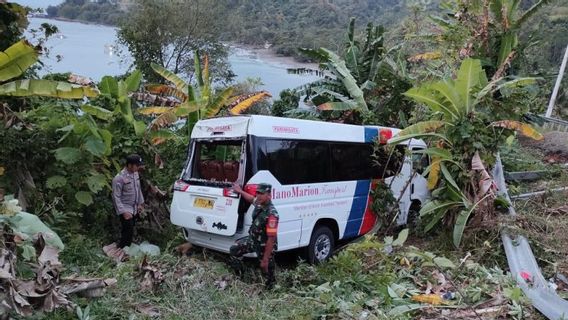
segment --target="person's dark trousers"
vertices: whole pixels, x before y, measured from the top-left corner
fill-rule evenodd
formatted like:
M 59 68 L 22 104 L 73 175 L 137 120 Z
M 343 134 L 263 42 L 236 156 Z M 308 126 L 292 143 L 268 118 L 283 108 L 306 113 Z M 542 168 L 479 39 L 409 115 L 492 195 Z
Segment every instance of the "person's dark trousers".
M 132 242 L 134 231 L 136 216 L 133 216 L 131 219 L 127 220 L 122 216 L 124 215 L 120 215 L 121 227 L 121 236 L 119 244 L 119 248 L 123 248 L 132 244 Z
M 248 237 L 238 240 L 236 244 L 230 247 L 230 265 L 234 270 L 237 275 L 242 276 L 244 267 L 241 260 L 243 255 L 251 252 L 255 252 L 253 244 Z M 275 270 L 275 266 L 274 253 L 272 253 L 268 263 L 268 272 L 266 273 L 262 269 L 262 273 L 265 279 L 265 285 L 267 289 L 272 289 L 276 283 Z M 259 263 L 262 259 L 264 247 L 261 247 L 257 252 L 256 251 Z
M 274 255 L 273 253 L 269 259 L 268 266 L 268 271 L 266 274 L 262 269 L 262 273 L 265 279 L 265 285 L 267 289 L 272 289 L 274 286 L 276 282 L 275 271 L 275 264 Z M 262 255 L 259 259 L 259 261 L 262 260 Z

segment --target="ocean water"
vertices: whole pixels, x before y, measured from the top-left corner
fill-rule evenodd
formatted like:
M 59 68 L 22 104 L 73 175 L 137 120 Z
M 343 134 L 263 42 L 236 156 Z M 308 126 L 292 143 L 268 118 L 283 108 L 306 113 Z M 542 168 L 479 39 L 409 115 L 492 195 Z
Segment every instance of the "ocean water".
M 38 28 L 40 24 L 46 22 L 57 26 L 60 32 L 51 38 L 46 45 L 49 50 L 49 57 L 41 59 L 45 65 L 44 72 L 71 72 L 98 81 L 105 75 L 115 75 L 124 74 L 130 68 L 132 60 L 127 52 L 118 56 L 114 47 L 116 43 L 116 29 L 112 27 L 97 25 L 37 18 L 30 18 L 30 29 Z M 288 74 L 287 69 L 292 66 L 260 57 L 251 51 L 239 48 L 231 51 L 229 59 L 233 72 L 237 75 L 236 80 L 243 80 L 250 77 L 259 77 L 264 85 L 260 89 L 269 91 L 274 97 L 278 96 L 279 92 L 285 89 L 298 87 L 304 84 L 314 81 L 317 77 L 312 76 Z M 26 2 L 43 2 L 30 0 Z

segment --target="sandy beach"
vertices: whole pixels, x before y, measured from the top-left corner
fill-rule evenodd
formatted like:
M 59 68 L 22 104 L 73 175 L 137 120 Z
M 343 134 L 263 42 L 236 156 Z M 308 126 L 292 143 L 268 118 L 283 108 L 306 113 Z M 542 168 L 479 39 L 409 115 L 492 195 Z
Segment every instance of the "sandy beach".
M 275 64 L 280 65 L 287 68 L 299 68 L 318 69 L 318 64 L 314 63 L 304 63 L 297 61 L 292 57 L 288 56 L 283 56 L 276 53 L 270 48 L 267 49 L 261 46 L 256 46 L 234 43 L 227 44 L 240 55 L 247 55 L 258 59 L 271 64 Z

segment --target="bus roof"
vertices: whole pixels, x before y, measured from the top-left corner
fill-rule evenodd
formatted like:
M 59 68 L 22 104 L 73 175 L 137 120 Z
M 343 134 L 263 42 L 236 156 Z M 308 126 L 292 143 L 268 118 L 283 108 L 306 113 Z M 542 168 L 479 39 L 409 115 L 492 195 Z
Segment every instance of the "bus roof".
M 376 139 L 381 129 L 389 129 L 394 137 L 401 129 L 376 126 L 365 126 L 289 118 L 257 115 L 247 115 L 245 116 L 237 116 L 213 118 L 198 121 L 193 130 L 191 137 L 194 139 L 213 138 L 231 138 L 244 137 L 247 135 L 253 135 L 261 137 L 327 141 L 364 142 L 369 143 Z

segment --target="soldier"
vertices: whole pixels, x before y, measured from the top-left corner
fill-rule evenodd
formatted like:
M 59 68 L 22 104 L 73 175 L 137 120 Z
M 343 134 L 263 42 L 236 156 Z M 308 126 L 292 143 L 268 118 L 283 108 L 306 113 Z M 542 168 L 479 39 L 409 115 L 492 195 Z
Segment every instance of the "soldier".
M 229 249 L 233 259 L 242 257 L 244 254 L 254 252 L 260 261 L 260 267 L 264 276 L 266 277 L 266 288 L 271 289 L 275 282 L 275 270 L 274 253 L 277 249 L 277 230 L 279 217 L 277 212 L 271 201 L 271 184 L 261 183 L 258 187 L 254 196 L 246 192 L 237 184 L 233 184 L 233 189 L 242 196 L 244 200 L 253 204 L 254 208 L 252 215 L 253 222 L 249 230 L 249 236 L 240 240 Z

